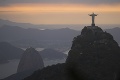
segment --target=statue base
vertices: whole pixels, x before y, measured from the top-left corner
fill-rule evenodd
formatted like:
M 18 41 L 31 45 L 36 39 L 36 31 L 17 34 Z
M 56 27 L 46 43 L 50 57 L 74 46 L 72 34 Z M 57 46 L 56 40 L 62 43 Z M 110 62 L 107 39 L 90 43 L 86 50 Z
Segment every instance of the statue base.
M 98 26 L 85 26 L 90 29 L 94 29 L 98 28 Z
M 96 24 L 92 24 L 90 25 L 94 27 L 95 25 Z

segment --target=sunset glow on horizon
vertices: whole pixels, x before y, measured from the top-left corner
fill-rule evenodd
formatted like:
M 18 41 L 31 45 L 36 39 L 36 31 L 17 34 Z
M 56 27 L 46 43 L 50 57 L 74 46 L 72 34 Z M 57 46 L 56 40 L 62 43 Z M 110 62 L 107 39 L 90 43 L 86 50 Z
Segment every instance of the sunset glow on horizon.
M 120 24 L 120 15 L 117 14 L 120 14 L 120 4 L 112 5 L 114 6 L 108 5 L 102 5 L 104 4 L 98 5 L 94 5 L 78 4 L 12 4 L 14 5 L 5 6 L 1 6 L 0 9 L 0 18 L 2 19 L 6 19 L 17 22 L 27 22 L 35 24 L 86 24 L 90 23 L 90 20 L 88 15 L 87 14 L 94 12 L 98 14 L 100 14 L 101 17 L 97 17 L 99 18 L 97 20 L 98 24 L 116 24 Z M 113 22 L 113 16 L 115 22 Z M 103 21 L 104 20 L 106 21 Z
M 77 12 L 89 12 L 93 11 L 98 12 L 120 12 L 120 4 L 112 6 L 108 5 L 96 5 L 98 6 L 92 5 L 94 6 L 90 5 L 76 4 L 23 4 L 19 5 L 21 4 L 15 4 L 17 5 L 4 6 L 6 7 L 2 6 L 4 7 L 0 7 L 0 12 L 5 12 L 14 11 L 18 12 L 16 11 L 27 12 L 34 12 L 32 13 L 37 12 L 64 12 L 62 13 L 67 12 L 74 12 L 72 13 Z

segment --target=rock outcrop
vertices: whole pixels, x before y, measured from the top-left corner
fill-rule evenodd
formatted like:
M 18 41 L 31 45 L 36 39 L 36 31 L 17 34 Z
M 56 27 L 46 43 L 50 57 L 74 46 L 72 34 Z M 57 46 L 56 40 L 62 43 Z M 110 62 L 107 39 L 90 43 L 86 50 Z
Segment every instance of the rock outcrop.
M 25 80 L 65 80 L 65 75 L 66 77 L 65 73 L 65 69 L 64 71 L 65 67 L 65 63 L 61 63 L 63 64 L 60 64 L 49 66 L 46 67 L 41 70 L 39 70 L 35 71 L 32 75 L 24 79 Z
M 81 35 L 78 36 L 74 38 L 73 43 L 71 49 L 68 54 L 68 57 L 66 61 L 67 72 L 71 75 L 74 73 L 76 75 L 77 79 L 78 80 L 80 80 L 81 76 L 83 77 L 83 80 L 114 80 L 120 68 L 120 48 L 117 43 L 109 33 L 105 32 L 100 28 L 96 26 L 95 27 L 89 26 L 88 27 L 84 27 L 82 30 Z M 69 77 L 68 80 L 75 80 L 73 79 Z M 84 74 L 81 74 L 82 73 Z
M 26 49 L 26 50 L 23 54 L 18 66 L 17 72 L 29 71 L 30 70 L 34 71 L 38 69 L 42 69 L 44 66 L 43 60 L 42 59 L 40 55 L 35 49 L 30 47 L 31 48 Z

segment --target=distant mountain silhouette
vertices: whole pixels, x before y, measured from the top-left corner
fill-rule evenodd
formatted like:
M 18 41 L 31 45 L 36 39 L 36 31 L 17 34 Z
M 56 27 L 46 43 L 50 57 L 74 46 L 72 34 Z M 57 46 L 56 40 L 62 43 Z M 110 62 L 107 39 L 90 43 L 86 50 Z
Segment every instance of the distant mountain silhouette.
M 0 63 L 3 63 L 9 60 L 16 59 L 20 59 L 21 56 L 23 52 L 23 50 L 12 45 L 6 42 L 0 42 Z
M 0 41 L 6 41 L 18 46 L 23 47 L 28 47 L 32 45 L 32 46 L 37 47 L 56 47 L 58 44 L 61 48 L 62 47 L 68 46 L 67 47 L 71 45 L 70 43 L 72 40 L 72 39 L 74 36 L 79 34 L 79 32 L 74 30 L 72 30 L 68 28 L 61 29 L 51 30 L 47 29 L 45 30 L 31 29 L 33 28 L 25 29 L 20 27 L 14 26 L 4 26 L 0 28 Z
M 119 36 L 120 32 L 120 28 L 118 27 L 114 27 L 116 28 L 108 29 L 104 30 L 106 31 L 111 34 L 112 34 L 115 40 L 120 44 L 120 34 Z
M 74 25 L 75 24 L 71 25 L 71 24 L 64 24 L 64 25 L 62 24 L 61 26 L 60 24 L 39 24 L 39 25 L 36 25 L 36 24 L 26 23 L 26 22 L 25 23 L 15 22 L 9 20 L 3 20 L 3 19 L 0 19 L 0 27 L 4 25 L 10 25 L 10 26 L 18 26 L 22 28 L 26 28 L 27 29 L 27 28 L 36 28 L 36 29 L 60 29 L 60 28 L 66 28 L 66 27 L 70 27 L 71 29 L 74 29 L 75 28 L 77 30 L 81 29 L 81 28 L 83 25 L 81 25 L 79 24 L 79 25 L 77 25 L 76 24 Z M 81 26 L 81 27 L 80 26 Z
M 38 69 L 42 69 L 44 66 L 44 64 L 40 54 L 39 55 L 38 50 L 37 52 L 34 48 L 30 47 L 31 48 L 27 48 L 22 55 L 22 56 L 19 63 L 18 67 L 17 72 L 29 71 L 30 70 L 34 71 Z
M 20 47 L 27 47 L 31 46 L 38 47 L 45 47 L 49 48 L 54 47 L 52 48 L 61 47 L 67 47 L 71 46 L 71 42 L 75 35 L 76 37 L 79 33 L 80 35 L 80 31 L 73 30 L 68 28 L 57 29 L 53 30 L 45 29 L 47 30 L 32 29 L 34 28 L 25 29 L 20 27 L 14 26 L 9 26 L 5 25 L 7 26 L 3 25 L 5 26 L 0 27 L 0 41 L 5 41 L 10 42 L 10 43 Z M 118 35 L 120 31 L 120 29 L 118 28 L 112 28 L 114 29 L 104 30 L 112 34 L 115 40 L 119 43 L 120 43 L 120 35 Z
M 67 55 L 61 52 L 57 51 L 53 49 L 44 49 L 44 50 L 39 52 L 41 55 L 43 59 L 54 60 L 67 58 Z
M 23 28 L 33 28 L 31 27 L 38 28 L 39 27 L 40 29 L 40 25 L 36 25 L 28 23 L 22 23 L 14 22 L 7 20 L 0 19 L 0 27 L 5 25 L 18 26 L 19 26 Z

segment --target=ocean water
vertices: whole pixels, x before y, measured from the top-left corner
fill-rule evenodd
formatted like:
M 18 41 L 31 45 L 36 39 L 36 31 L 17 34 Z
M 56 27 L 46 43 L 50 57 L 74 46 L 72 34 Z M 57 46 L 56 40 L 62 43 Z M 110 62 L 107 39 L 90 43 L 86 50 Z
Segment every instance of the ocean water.
M 9 60 L 9 62 L 8 63 L 0 64 L 0 79 L 2 79 L 16 73 L 17 72 L 17 68 L 20 60 L 18 59 L 14 59 L 16 60 Z M 44 61 L 44 65 L 45 67 L 48 66 L 59 63 L 63 63 L 67 60 L 65 59 L 58 60 L 60 59 L 56 60 L 42 60 Z M 44 48 L 36 48 L 37 51 L 41 51 L 45 49 Z M 68 54 L 69 50 L 68 50 L 62 53 Z M 22 48 L 24 50 L 27 48 Z
M 17 68 L 20 60 L 10 60 L 9 63 L 1 64 L 0 65 L 0 79 L 2 79 L 16 73 L 17 72 Z M 66 59 L 63 59 L 59 60 L 44 60 L 44 65 L 45 67 L 48 66 L 59 63 L 64 63 Z
M 12 74 L 16 73 L 18 65 L 20 60 L 16 59 L 17 60 L 11 60 L 7 63 L 3 64 L 0 64 L 0 79 L 4 78 L 11 75 Z

